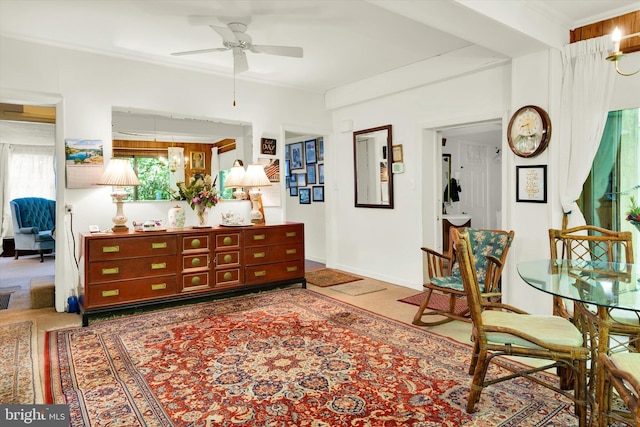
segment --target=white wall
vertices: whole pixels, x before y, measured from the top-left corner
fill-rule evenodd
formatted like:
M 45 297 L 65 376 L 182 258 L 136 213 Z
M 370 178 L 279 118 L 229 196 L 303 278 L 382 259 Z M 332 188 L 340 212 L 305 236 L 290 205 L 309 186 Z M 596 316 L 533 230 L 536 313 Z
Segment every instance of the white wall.
M 235 83 L 237 106 L 233 108 L 233 83 L 230 79 L 212 75 L 57 48 L 0 37 L 0 101 L 58 105 L 57 139 L 56 143 L 58 171 L 64 171 L 64 138 L 102 139 L 104 143 L 106 157 L 111 153 L 111 110 L 113 106 L 171 113 L 201 118 L 216 118 L 228 121 L 236 120 L 253 124 L 253 160 L 257 159 L 260 138 L 278 135 L 284 122 L 302 126 L 330 128 L 329 115 L 324 111 L 323 98 L 320 94 L 256 84 L 239 80 Z M 66 223 L 65 229 L 70 229 L 70 218 L 64 218 L 63 206 L 67 202 L 73 204 L 75 213 L 73 217 L 73 239 L 70 233 L 57 241 L 56 266 L 56 309 L 62 311 L 71 286 L 78 281 L 73 251 L 79 247 L 78 232 L 86 231 L 91 223 L 105 228 L 109 227 L 116 208 L 111 201 L 108 188 L 71 190 L 65 189 L 63 172 L 58 175 L 58 224 Z M 169 209 L 175 202 L 127 203 L 124 210 L 128 218 L 165 218 Z M 282 208 L 266 208 L 266 222 L 278 222 L 282 220 Z M 195 222 L 195 214 L 188 209 L 187 223 Z M 220 218 L 214 209 L 210 216 Z
M 332 110 L 329 120 L 319 95 L 241 82 L 237 84 L 238 107 L 231 108 L 231 82 L 220 77 L 58 49 L 2 38 L 0 42 L 0 102 L 31 101 L 38 103 L 58 103 L 57 147 L 61 171 L 64 137 L 110 140 L 111 105 L 126 106 L 198 116 L 253 122 L 253 141 L 275 134 L 284 138 L 284 129 L 337 129 L 334 133 L 314 132 L 325 135 L 326 264 L 330 266 L 418 289 L 422 289 L 422 264 L 420 247 L 433 245 L 438 230 L 436 219 L 441 207 L 433 201 L 440 190 L 433 185 L 441 153 L 434 129 L 459 124 L 500 119 L 505 130 L 510 114 L 522 105 L 533 104 L 546 108 L 553 122 L 554 135 L 559 135 L 558 111 L 562 67 L 558 51 L 550 50 L 514 59 L 511 63 L 363 102 L 357 102 Z M 532 312 L 551 313 L 551 298 L 526 285 L 518 276 L 515 267 L 518 261 L 548 257 L 547 228 L 561 226 L 562 215 L 557 193 L 557 149 L 562 142 L 553 136 L 547 151 L 532 159 L 517 158 L 511 153 L 503 135 L 502 146 L 503 228 L 516 231 L 504 276 L 505 301 Z M 394 144 L 403 144 L 406 173 L 394 175 L 395 209 L 354 208 L 352 134 L 343 127 L 350 120 L 354 131 L 392 123 Z M 64 190 L 63 181 L 59 181 L 59 214 L 62 218 L 62 203 L 73 203 L 76 208 L 75 230 L 85 230 L 90 223 L 108 225 L 114 208 L 106 190 Z M 549 168 L 548 204 L 515 203 L 515 165 L 547 164 Z M 614 108 L 640 107 L 640 80 L 638 76 L 616 78 Z M 75 279 L 71 255 L 63 250 L 72 246 L 71 239 L 56 257 L 56 287 L 65 291 Z M 127 204 L 124 211 L 130 216 L 166 215 L 169 204 Z M 266 212 L 267 222 L 282 218 L 282 209 L 273 208 Z M 57 309 L 62 308 L 66 292 L 57 293 Z M 367 91 L 367 82 L 360 82 L 357 91 Z M 393 73 L 384 77 L 394 80 Z

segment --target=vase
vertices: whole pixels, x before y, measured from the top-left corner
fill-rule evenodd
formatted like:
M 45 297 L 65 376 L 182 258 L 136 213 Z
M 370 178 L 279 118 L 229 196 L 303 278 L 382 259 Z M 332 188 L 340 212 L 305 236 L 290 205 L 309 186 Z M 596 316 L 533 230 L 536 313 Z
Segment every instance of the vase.
M 195 210 L 197 215 L 198 221 L 198 225 L 195 227 L 202 228 L 207 228 L 209 227 L 208 222 L 208 218 L 209 208 L 208 208 L 203 205 L 195 205 Z
M 181 206 L 177 205 L 171 208 L 168 213 L 169 228 L 180 229 L 184 227 L 185 221 L 185 210 Z

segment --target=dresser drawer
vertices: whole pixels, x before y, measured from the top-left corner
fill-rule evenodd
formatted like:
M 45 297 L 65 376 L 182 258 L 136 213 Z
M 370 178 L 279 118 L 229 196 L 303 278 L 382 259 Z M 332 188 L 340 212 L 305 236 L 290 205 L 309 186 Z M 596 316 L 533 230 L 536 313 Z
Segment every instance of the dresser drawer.
M 219 270 L 215 272 L 216 280 L 215 288 L 229 286 L 238 285 L 243 283 L 241 269 L 239 268 L 233 268 L 231 269 Z
M 210 249 L 209 240 L 209 235 L 205 234 L 200 235 L 194 235 L 186 236 L 182 238 L 182 252 L 198 251 L 196 250 L 203 251 Z
M 258 227 L 245 230 L 245 247 L 285 244 L 293 242 L 298 243 L 303 242 L 303 227 L 292 225 L 293 226 L 263 227 Z
M 226 233 L 222 233 L 216 234 L 216 249 L 227 248 L 239 248 L 241 239 L 239 232 L 230 232 Z
M 150 278 L 130 280 L 100 284 L 92 284 L 86 288 L 84 304 L 86 308 L 92 308 L 154 299 L 176 294 L 176 274 Z
M 148 276 L 158 276 L 168 274 L 175 274 L 176 270 L 176 256 L 164 256 L 162 257 L 148 257 L 107 261 L 93 262 L 89 263 L 87 283 L 98 283 L 116 281 L 137 278 Z
M 211 289 L 212 285 L 210 281 L 210 275 L 208 271 L 204 272 L 199 272 L 193 273 L 183 274 L 182 279 L 182 285 L 181 292 L 185 292 L 201 290 Z
M 304 260 L 299 260 L 297 261 L 285 262 L 281 263 L 250 266 L 246 268 L 246 272 L 245 283 L 248 285 L 275 282 L 276 281 L 300 278 L 304 278 Z
M 226 251 L 217 253 L 215 258 L 216 268 L 225 268 L 233 266 L 239 266 L 241 258 L 240 255 L 240 250 L 234 251 Z
M 274 246 L 252 247 L 246 249 L 244 258 L 246 266 L 253 265 L 271 263 L 285 261 L 291 261 L 302 260 L 304 257 L 304 244 L 291 242 Z
M 187 255 L 183 256 L 183 264 L 182 269 L 185 270 L 197 268 L 201 269 L 204 268 L 208 268 L 209 264 L 209 253 L 201 253 L 203 254 Z
M 164 234 L 155 234 L 157 235 L 146 237 L 120 238 L 98 239 L 89 241 L 88 249 L 89 253 L 88 258 L 92 261 L 96 261 L 113 259 L 134 258 L 148 256 L 160 256 L 174 254 L 176 253 L 176 237 Z

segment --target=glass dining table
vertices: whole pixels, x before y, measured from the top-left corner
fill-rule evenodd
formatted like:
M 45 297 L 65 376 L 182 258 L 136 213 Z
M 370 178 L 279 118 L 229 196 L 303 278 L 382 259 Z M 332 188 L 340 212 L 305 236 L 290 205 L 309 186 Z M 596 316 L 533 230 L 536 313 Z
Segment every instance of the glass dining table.
M 640 314 L 640 264 L 611 263 L 599 261 L 593 261 L 558 259 L 541 259 L 517 263 L 517 269 L 520 276 L 527 284 L 545 293 L 574 301 L 574 322 L 582 331 L 587 345 L 591 350 L 590 372 L 588 385 L 593 415 L 597 414 L 604 398 L 604 370 L 596 363 L 599 353 L 610 353 L 610 336 L 620 330 L 628 332 L 630 344 L 640 336 L 640 325 L 638 321 Z M 599 420 L 595 425 L 603 425 L 603 420 Z M 632 350 L 638 351 L 638 342 Z

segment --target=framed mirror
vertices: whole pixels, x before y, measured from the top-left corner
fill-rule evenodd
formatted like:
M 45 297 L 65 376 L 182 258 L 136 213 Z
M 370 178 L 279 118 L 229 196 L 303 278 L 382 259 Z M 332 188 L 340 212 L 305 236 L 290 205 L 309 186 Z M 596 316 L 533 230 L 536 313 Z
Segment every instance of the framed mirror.
M 392 209 L 394 204 L 393 193 L 393 174 L 391 170 L 392 136 L 392 125 L 387 125 L 373 128 L 353 132 L 354 154 L 354 171 L 355 207 L 382 208 Z

